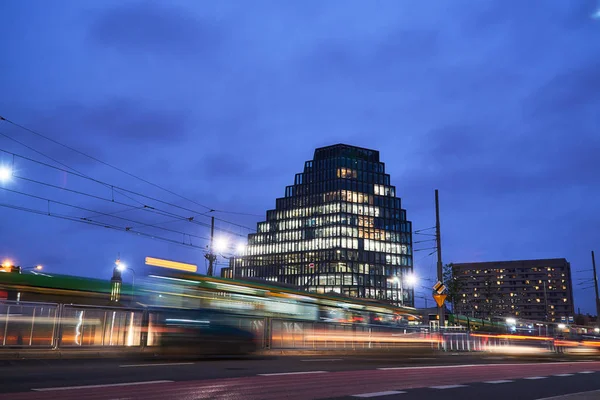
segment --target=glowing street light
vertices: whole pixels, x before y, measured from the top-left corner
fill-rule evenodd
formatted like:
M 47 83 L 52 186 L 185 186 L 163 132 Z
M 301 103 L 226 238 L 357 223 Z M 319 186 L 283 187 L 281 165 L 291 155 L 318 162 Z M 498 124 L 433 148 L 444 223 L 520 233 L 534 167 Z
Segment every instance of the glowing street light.
M 506 323 L 510 325 L 516 325 L 516 321 L 517 322 L 515 318 L 506 318 Z
M 3 261 L 2 266 L 2 267 L 7 268 L 12 266 L 13 264 L 11 260 L 6 259 L 6 260 Z
M 416 275 L 413 273 L 411 273 L 406 276 L 405 280 L 408 285 L 412 287 L 416 286 L 417 282 L 418 284 L 418 279 Z
M 127 268 L 126 264 L 125 264 L 121 262 L 119 262 L 116 266 L 117 270 L 119 270 L 121 272 L 125 271 Z
M 213 246 L 214 250 L 218 253 L 221 253 L 226 251 L 228 247 L 228 242 L 227 238 L 223 237 L 220 237 L 215 239 Z
M 10 181 L 13 175 L 13 173 L 12 168 L 9 167 L 4 165 L 0 165 L 0 182 L 4 183 Z
M 236 247 L 236 253 L 239 255 L 243 255 L 245 253 L 246 249 L 246 245 L 244 243 L 240 242 Z

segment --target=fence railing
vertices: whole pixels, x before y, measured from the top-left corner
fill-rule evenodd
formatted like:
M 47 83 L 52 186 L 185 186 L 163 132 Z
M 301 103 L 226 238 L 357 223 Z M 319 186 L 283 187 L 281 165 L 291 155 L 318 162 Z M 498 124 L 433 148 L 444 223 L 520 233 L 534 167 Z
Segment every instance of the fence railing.
M 42 348 L 50 348 L 54 346 L 56 335 L 57 321 L 59 313 L 59 305 L 55 304 L 39 303 L 26 303 L 2 302 L 0 305 L 0 345 L 4 347 L 18 346 L 22 346 Z

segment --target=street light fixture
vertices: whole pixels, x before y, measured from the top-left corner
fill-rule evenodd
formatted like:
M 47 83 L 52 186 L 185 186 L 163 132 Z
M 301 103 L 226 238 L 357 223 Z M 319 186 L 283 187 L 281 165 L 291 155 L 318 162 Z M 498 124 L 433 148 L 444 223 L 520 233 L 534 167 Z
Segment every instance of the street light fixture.
M 245 253 L 246 249 L 246 244 L 245 244 L 241 242 L 236 246 L 236 253 L 239 255 L 243 255 Z
M 413 273 L 411 273 L 406 276 L 405 280 L 408 285 L 412 287 L 416 286 L 417 282 L 418 284 L 418 279 L 416 275 Z
M 228 247 L 228 242 L 227 238 L 223 237 L 220 237 L 215 239 L 213 246 L 214 247 L 214 251 L 218 253 L 221 253 L 226 251 Z
M 135 271 L 131 268 L 130 268 L 124 263 L 119 259 L 117 259 L 115 263 L 116 265 L 116 269 L 121 272 L 130 271 L 132 274 L 132 299 L 135 300 Z
M 4 165 L 0 165 L 0 182 L 3 183 L 10 181 L 13 175 L 13 169 L 9 167 Z

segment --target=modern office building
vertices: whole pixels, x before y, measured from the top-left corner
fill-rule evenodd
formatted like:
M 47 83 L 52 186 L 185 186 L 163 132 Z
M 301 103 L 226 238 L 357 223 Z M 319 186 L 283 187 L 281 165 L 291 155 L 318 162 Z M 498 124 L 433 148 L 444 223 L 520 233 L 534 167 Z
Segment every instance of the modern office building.
M 554 322 L 572 322 L 575 313 L 574 308 L 570 263 L 564 258 L 550 259 L 462 263 L 453 264 L 454 275 L 460 282 L 462 286 L 455 309 L 457 313 L 478 318 L 507 317 Z
M 222 277 L 254 278 L 294 285 L 304 290 L 320 293 L 336 293 L 354 297 L 377 299 L 399 305 L 413 306 L 413 290 L 406 284 L 406 278 L 412 275 L 412 228 L 393 186 L 377 151 L 341 144 L 315 149 L 313 160 L 305 161 L 304 172 L 296 174 L 294 184 L 286 187 L 285 197 L 276 199 L 276 209 L 267 211 L 266 221 L 258 223 L 257 232 L 249 235 L 246 253 L 243 257 L 231 260 L 229 267 L 222 270 Z

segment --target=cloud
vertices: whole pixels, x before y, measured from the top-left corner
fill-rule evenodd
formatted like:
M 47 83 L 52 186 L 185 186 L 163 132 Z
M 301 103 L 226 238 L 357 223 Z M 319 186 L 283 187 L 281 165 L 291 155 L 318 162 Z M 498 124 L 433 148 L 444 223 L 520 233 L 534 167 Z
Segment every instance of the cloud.
M 389 32 L 385 32 L 379 36 L 368 40 L 357 41 L 349 39 L 328 39 L 318 44 L 307 53 L 301 56 L 303 61 L 300 65 L 301 73 L 305 78 L 321 82 L 331 80 L 335 82 L 352 80 L 355 85 L 360 86 L 385 85 L 390 86 L 408 78 L 401 73 L 411 70 L 417 66 L 428 65 L 438 54 L 440 44 L 438 31 L 431 29 L 400 29 Z
M 184 111 L 172 111 L 165 108 L 159 108 L 131 98 L 114 98 L 98 103 L 83 104 L 76 102 L 71 102 L 63 104 L 33 122 L 37 126 L 45 128 L 40 132 L 49 132 L 53 138 L 77 138 L 83 142 L 91 140 L 119 140 L 127 142 L 152 141 L 163 142 L 185 138 L 187 132 L 188 114 Z
M 140 2 L 122 5 L 109 9 L 102 13 L 91 27 L 90 32 L 91 39 L 102 46 L 115 49 L 128 54 L 143 53 L 157 55 L 165 55 L 181 57 L 200 57 L 214 53 L 222 42 L 223 36 L 220 30 L 206 19 L 195 17 L 192 12 L 174 7 L 161 5 L 154 2 Z
M 561 116 L 574 117 L 573 113 L 591 111 L 594 115 L 598 115 L 598 108 L 600 104 L 600 98 L 597 93 L 600 93 L 600 63 L 594 62 L 587 62 L 584 64 L 574 66 L 563 72 L 557 74 L 547 81 L 533 93 L 527 105 L 527 111 L 532 118 L 543 117 Z M 571 122 L 579 123 L 575 120 Z

